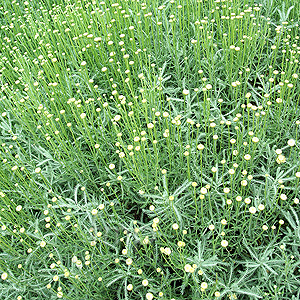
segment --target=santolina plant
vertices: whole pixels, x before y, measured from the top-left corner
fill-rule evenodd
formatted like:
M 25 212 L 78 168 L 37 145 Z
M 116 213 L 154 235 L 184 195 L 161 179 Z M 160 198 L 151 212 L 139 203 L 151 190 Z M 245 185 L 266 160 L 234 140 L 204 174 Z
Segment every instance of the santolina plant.
M 62 0 L 26 1 L 1 2 L 0 61 L 0 159 L 0 291 L 1 299 L 34 300 L 47 299 L 157 299 L 168 300 L 199 299 L 299 299 L 300 269 L 300 236 L 299 205 L 300 191 L 299 24 L 300 2 L 296 0 L 269 1 L 255 0 L 169 0 L 164 2 L 131 0 L 105 1 Z

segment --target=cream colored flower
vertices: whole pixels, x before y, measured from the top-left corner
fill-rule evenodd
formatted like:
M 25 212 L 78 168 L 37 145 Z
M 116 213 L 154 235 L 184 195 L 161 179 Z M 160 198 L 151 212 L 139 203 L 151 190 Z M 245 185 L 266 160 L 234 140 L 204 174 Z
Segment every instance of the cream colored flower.
M 37 167 L 35 170 L 35 174 L 36 172 L 37 174 L 41 172 L 41 168 Z
M 248 183 L 247 180 L 242 180 L 241 183 L 242 186 L 247 186 Z
M 207 289 L 208 285 L 206 282 L 202 282 L 201 285 L 201 287 L 203 290 Z
M 228 194 L 230 191 L 230 189 L 228 188 L 224 188 L 223 190 L 225 194 Z
M 244 159 L 248 161 L 249 160 L 251 159 L 251 155 L 247 154 L 244 156 Z
M 168 255 L 168 257 L 171 253 L 172 252 L 170 248 L 168 247 L 167 246 L 164 250 L 164 254 Z
M 221 246 L 223 247 L 227 247 L 228 245 L 228 241 L 224 240 L 221 241 Z
M 184 247 L 185 246 L 185 242 L 181 241 L 178 241 L 177 245 L 180 247 Z
M 280 197 L 281 200 L 287 200 L 287 198 L 286 194 L 281 194 Z
M 147 293 L 146 295 L 146 299 L 148 300 L 152 300 L 154 297 L 152 293 Z
M 222 219 L 221 222 L 222 225 L 226 225 L 227 223 L 226 219 Z
M 174 223 L 172 226 L 172 227 L 174 230 L 178 230 L 179 226 L 177 223 Z
M 265 206 L 263 204 L 259 204 L 258 207 L 259 210 L 261 211 L 265 209 Z
M 91 212 L 92 215 L 97 215 L 98 211 L 97 209 L 93 209 Z
M 202 187 L 200 191 L 200 193 L 205 195 L 205 193 L 206 195 L 208 191 L 207 190 L 205 187 Z
M 286 161 L 286 157 L 285 156 L 280 154 L 280 156 L 279 154 L 276 160 L 277 163 L 280 164 L 287 162 Z
M 142 281 L 142 285 L 146 287 L 147 285 L 148 287 L 148 281 L 149 280 L 145 279 Z
M 185 272 L 190 272 L 190 269 L 193 267 L 189 264 L 186 264 L 184 267 Z
M 190 95 L 188 94 L 190 93 L 189 90 L 185 89 L 184 89 L 182 92 L 184 96 Z

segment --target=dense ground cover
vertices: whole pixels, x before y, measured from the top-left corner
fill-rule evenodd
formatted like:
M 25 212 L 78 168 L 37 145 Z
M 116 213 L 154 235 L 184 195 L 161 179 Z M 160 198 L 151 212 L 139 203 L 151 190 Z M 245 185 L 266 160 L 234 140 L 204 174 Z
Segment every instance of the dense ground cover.
M 58 299 L 177 299 L 300 299 L 300 245 L 299 196 L 300 187 L 299 26 L 300 2 L 296 0 L 236 0 L 98 1 L 15 1 L 0 1 L 0 78 L 1 84 L 0 107 L 0 298 L 23 300 Z

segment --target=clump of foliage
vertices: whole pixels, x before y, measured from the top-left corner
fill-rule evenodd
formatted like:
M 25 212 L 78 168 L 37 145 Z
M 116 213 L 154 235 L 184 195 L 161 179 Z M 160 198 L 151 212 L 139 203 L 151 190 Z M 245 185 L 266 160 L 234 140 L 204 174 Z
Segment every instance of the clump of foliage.
M 299 197 L 300 185 L 299 26 L 300 2 L 296 0 L 190 0 L 144 1 L 140 0 L 100 1 L 69 0 L 19 1 L 2 1 L 0 9 L 0 79 L 1 83 L 0 114 L 0 299 L 58 299 L 157 299 L 168 300 L 203 299 L 300 299 L 300 244 Z

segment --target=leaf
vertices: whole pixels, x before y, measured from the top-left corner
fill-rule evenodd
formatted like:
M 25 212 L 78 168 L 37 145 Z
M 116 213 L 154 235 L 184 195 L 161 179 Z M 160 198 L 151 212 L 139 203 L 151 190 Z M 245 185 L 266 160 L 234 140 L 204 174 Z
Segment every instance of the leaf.
M 234 289 L 234 293 L 235 292 L 247 295 L 258 298 L 262 298 L 263 297 L 255 293 L 250 290 L 238 289 Z
M 179 195 L 180 194 L 191 185 L 191 182 L 188 180 L 187 180 L 178 188 L 177 188 L 173 194 L 175 197 Z

